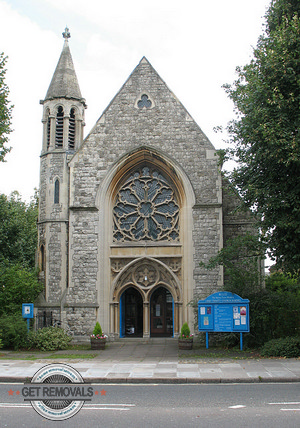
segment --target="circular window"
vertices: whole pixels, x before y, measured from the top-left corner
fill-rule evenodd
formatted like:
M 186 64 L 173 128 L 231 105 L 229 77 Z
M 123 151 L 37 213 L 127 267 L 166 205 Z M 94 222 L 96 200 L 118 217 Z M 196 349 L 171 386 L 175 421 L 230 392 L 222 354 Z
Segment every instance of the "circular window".
M 173 190 L 163 175 L 158 171 L 154 169 L 152 170 L 147 166 L 133 172 L 126 181 L 117 194 L 113 211 L 114 227 L 113 237 L 114 241 L 133 241 L 148 240 L 157 241 L 162 240 L 179 241 L 179 207 L 174 194 Z

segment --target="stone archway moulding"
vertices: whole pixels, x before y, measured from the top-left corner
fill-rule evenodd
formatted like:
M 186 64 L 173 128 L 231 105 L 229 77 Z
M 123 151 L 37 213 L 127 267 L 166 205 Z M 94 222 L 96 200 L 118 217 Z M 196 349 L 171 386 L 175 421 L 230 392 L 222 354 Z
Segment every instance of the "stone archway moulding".
M 121 295 L 127 287 L 132 286 L 138 289 L 141 293 L 145 302 L 149 302 L 151 294 L 159 286 L 163 286 L 169 290 L 173 298 L 175 303 L 182 303 L 182 292 L 181 285 L 177 277 L 168 266 L 159 260 L 149 257 L 142 257 L 133 260 L 124 266 L 122 270 L 117 275 L 112 284 L 110 300 L 113 303 L 119 300 Z M 149 270 L 144 270 L 144 267 Z
M 118 281 L 126 272 L 120 272 L 118 276 L 113 278 L 111 274 L 111 264 L 115 257 L 128 258 L 132 261 L 132 268 L 146 256 L 152 255 L 153 259 L 151 263 L 155 261 L 160 273 L 163 269 L 163 257 L 176 257 L 181 259 L 182 276 L 179 281 L 167 265 L 165 272 L 168 272 L 170 285 L 167 281 L 159 283 L 170 291 L 173 297 L 176 316 L 176 325 L 174 329 L 175 336 L 183 319 L 187 320 L 189 311 L 187 304 L 193 297 L 194 283 L 193 272 L 194 268 L 193 263 L 193 245 L 192 232 L 193 228 L 192 209 L 195 203 L 195 196 L 193 188 L 189 179 L 179 164 L 169 157 L 155 149 L 144 146 L 133 150 L 122 157 L 110 167 L 109 171 L 105 174 L 96 194 L 95 205 L 98 209 L 99 215 L 99 233 L 98 256 L 99 264 L 97 286 L 100 319 L 104 325 L 104 329 L 113 337 L 118 337 L 119 327 L 119 301 L 121 288 L 116 287 Z M 180 207 L 180 243 L 171 245 L 162 242 L 144 243 L 123 243 L 120 247 L 112 241 L 112 209 L 117 192 L 124 177 L 134 168 L 139 167 L 143 163 L 159 169 L 173 184 Z M 148 325 L 148 331 L 144 331 L 144 338 L 149 332 L 149 300 L 151 292 L 143 291 L 144 305 L 144 325 Z
M 172 295 L 174 303 L 174 335 L 178 335 L 182 319 L 182 290 L 180 282 L 172 270 L 165 264 L 159 260 L 149 257 L 142 257 L 133 260 L 125 265 L 113 281 L 111 289 L 110 303 L 111 327 L 110 334 L 117 338 L 119 334 L 120 324 L 120 313 L 119 304 L 121 296 L 126 289 L 133 287 L 139 291 L 143 300 L 143 337 L 150 337 L 150 312 L 149 307 L 152 294 L 157 288 L 162 287 L 166 288 Z

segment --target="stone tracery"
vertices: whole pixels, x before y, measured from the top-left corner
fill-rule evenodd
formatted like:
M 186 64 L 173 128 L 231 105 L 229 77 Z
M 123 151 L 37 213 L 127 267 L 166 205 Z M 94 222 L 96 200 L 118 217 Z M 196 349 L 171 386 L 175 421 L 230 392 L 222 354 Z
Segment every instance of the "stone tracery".
M 114 227 L 113 240 L 118 242 L 127 241 L 139 241 L 143 240 L 158 241 L 162 240 L 175 241 L 179 241 L 179 207 L 173 190 L 164 176 L 157 170 L 144 166 L 144 167 L 134 171 L 129 177 L 121 188 L 117 195 L 113 212 Z

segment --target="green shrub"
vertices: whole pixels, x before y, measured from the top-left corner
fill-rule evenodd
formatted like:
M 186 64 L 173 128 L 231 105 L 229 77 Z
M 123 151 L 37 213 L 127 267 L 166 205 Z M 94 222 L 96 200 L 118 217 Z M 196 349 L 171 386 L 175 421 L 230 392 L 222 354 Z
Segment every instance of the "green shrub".
M 284 338 L 274 339 L 269 341 L 265 343 L 260 352 L 262 356 L 269 357 L 273 356 L 274 357 L 284 357 L 291 358 L 300 356 L 300 337 L 286 337 Z
M 97 335 L 102 336 L 102 329 L 98 321 L 97 321 L 93 331 L 93 333 L 96 337 Z
M 65 330 L 59 327 L 46 327 L 31 333 L 30 338 L 30 347 L 38 349 L 42 351 L 51 351 L 67 349 L 68 346 L 72 339 L 65 331 Z
M 0 330 L 2 339 L 2 343 L 4 348 L 12 348 L 15 350 L 25 347 L 27 347 L 28 343 L 28 334 L 26 321 L 21 317 L 23 316 L 16 314 L 11 315 L 5 315 L 0 318 Z
M 182 326 L 181 330 L 181 334 L 180 337 L 183 338 L 190 336 L 190 329 L 187 322 L 185 322 Z

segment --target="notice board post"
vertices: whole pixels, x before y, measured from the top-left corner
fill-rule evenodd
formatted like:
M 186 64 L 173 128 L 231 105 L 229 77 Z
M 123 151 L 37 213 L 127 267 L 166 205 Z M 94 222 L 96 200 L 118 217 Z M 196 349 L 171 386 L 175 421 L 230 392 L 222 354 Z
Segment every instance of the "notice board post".
M 249 312 L 249 299 L 243 299 L 239 296 L 233 293 L 227 292 L 217 292 L 207 297 L 206 299 L 198 301 L 198 330 L 206 333 L 206 348 L 209 348 L 209 332 L 240 332 L 240 349 L 243 350 L 243 338 L 242 333 L 250 331 Z

